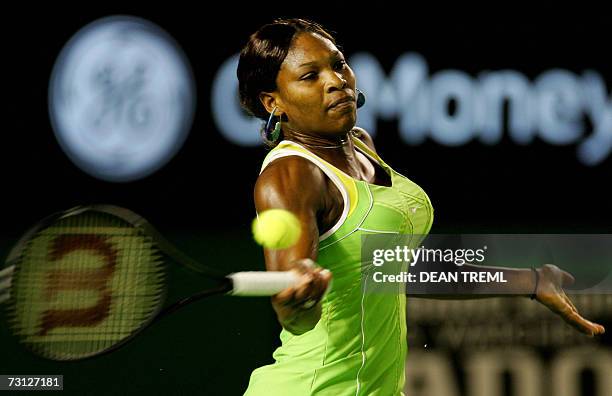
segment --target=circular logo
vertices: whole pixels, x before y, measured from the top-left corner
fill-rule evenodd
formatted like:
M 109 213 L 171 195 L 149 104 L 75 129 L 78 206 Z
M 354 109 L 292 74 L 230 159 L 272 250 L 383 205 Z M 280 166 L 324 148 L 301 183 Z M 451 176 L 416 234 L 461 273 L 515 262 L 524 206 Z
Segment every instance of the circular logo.
M 125 16 L 115 16 L 97 20 L 78 31 L 63 48 L 52 71 L 49 88 L 49 109 L 51 121 L 56 137 L 63 150 L 78 167 L 92 176 L 108 181 L 119 182 L 133 181 L 149 175 L 167 163 L 182 146 L 190 129 L 195 109 L 195 88 L 189 63 L 179 47 L 170 36 L 157 26 L 143 19 Z

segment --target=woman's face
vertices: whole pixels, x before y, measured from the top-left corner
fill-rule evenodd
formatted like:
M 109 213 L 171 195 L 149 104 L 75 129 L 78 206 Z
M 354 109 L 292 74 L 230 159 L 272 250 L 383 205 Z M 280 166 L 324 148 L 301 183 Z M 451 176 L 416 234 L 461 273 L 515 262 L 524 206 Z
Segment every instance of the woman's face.
M 334 135 L 346 133 L 356 124 L 356 108 L 355 77 L 353 72 L 347 64 L 343 55 L 331 41 L 316 34 L 302 33 L 295 37 L 293 44 L 280 68 L 277 78 L 277 91 L 271 94 L 275 100 L 275 104 L 288 117 L 288 126 L 301 132 L 322 135 Z

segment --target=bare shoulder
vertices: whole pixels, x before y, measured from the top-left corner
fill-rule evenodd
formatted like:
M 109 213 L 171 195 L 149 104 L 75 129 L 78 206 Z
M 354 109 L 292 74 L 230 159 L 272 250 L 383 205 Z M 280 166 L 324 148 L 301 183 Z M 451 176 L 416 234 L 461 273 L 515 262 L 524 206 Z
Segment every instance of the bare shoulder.
M 322 202 L 323 193 L 327 186 L 323 172 L 314 164 L 307 159 L 297 156 L 289 156 L 275 160 L 267 166 L 257 179 L 254 191 L 255 204 L 258 211 L 271 207 L 279 207 L 291 210 L 303 210 L 309 208 L 318 210 Z
M 376 148 L 375 148 L 373 140 L 369 133 L 364 129 L 359 127 L 355 127 L 354 126 L 353 131 L 361 141 L 362 141 L 371 149 L 376 153 Z

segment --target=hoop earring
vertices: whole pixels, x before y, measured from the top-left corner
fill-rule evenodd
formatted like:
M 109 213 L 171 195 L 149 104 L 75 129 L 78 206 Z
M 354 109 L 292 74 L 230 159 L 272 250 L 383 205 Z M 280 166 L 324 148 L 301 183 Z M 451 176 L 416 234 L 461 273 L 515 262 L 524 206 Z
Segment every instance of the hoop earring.
M 361 90 L 357 89 L 356 88 L 357 93 L 358 93 L 356 102 L 356 106 L 357 108 L 361 108 L 365 103 L 366 101 L 366 97 L 364 93 Z
M 266 139 L 270 140 L 270 141 L 274 142 L 279 138 L 281 130 L 281 116 L 277 117 L 280 119 L 275 124 L 273 130 L 271 127 L 275 112 L 277 109 L 277 107 L 274 107 L 273 111 L 272 111 L 268 120 L 265 127 Z

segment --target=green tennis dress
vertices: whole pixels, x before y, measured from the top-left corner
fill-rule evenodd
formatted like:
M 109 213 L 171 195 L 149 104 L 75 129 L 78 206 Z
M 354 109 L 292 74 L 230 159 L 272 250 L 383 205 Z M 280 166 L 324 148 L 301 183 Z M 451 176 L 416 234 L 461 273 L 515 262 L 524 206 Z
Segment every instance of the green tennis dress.
M 433 219 L 433 208 L 427 195 L 419 186 L 395 171 L 359 139 L 352 137 L 355 147 L 372 161 L 381 165 L 391 178 L 392 187 L 379 186 L 355 179 L 293 141 L 283 141 L 268 153 L 262 165 L 262 171 L 274 160 L 288 156 L 300 156 L 316 164 L 340 190 L 344 201 L 344 210 L 337 224 L 320 236 L 317 263 L 333 272 L 333 284 L 322 302 L 322 316 L 315 328 L 301 335 L 294 335 L 283 329 L 280 335 L 282 345 L 273 353 L 274 363 L 253 370 L 245 396 L 294 396 L 317 395 L 341 396 L 376 395 L 382 396 L 403 395 L 406 349 L 405 285 L 398 283 L 397 293 L 368 293 L 370 277 L 362 281 L 361 243 L 363 234 L 405 234 L 424 235 L 429 232 Z

